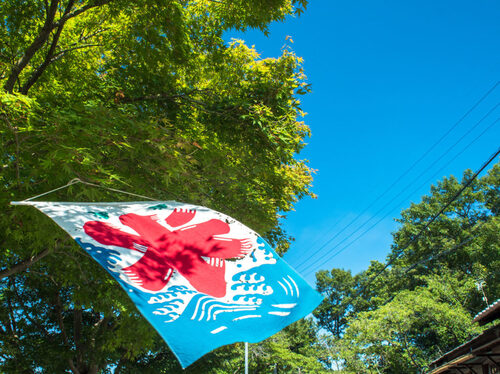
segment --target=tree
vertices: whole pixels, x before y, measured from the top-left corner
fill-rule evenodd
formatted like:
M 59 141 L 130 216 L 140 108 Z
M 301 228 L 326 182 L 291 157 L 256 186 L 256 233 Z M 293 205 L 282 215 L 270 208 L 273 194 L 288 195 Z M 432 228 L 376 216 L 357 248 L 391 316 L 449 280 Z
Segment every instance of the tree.
M 334 339 L 341 339 L 351 317 L 356 315 L 361 312 L 374 309 L 388 299 L 387 283 L 389 283 L 389 278 L 386 274 L 380 276 L 385 265 L 377 261 L 372 261 L 368 269 L 356 275 L 352 276 L 350 271 L 334 268 L 330 272 L 322 270 L 316 273 L 316 289 L 323 294 L 325 298 L 318 308 L 314 311 L 314 315 L 318 320 L 318 325 L 322 328 L 330 332 Z
M 443 354 L 464 342 L 481 330 L 473 324 L 471 316 L 463 305 L 467 294 L 474 292 L 474 281 L 458 279 L 450 273 L 442 276 L 435 276 L 424 279 L 427 284 L 412 291 L 404 290 L 398 292 L 392 300 L 374 310 L 360 313 L 351 323 L 342 340 L 342 353 L 346 368 L 358 372 L 371 372 L 375 370 L 386 373 L 425 373 L 429 359 Z
M 306 0 L 238 1 L 234 2 L 166 0 L 151 2 L 143 0 L 58 0 L 23 2 L 19 0 L 0 1 L 0 79 L 4 90 L 0 91 L 0 186 L 0 249 L 3 254 L 0 260 L 0 369 L 6 372 L 61 372 L 86 373 L 109 372 L 115 365 L 117 373 L 138 355 L 166 350 L 155 333 L 112 279 L 49 220 L 31 208 L 9 206 L 10 200 L 20 200 L 56 188 L 76 177 L 105 186 L 117 187 L 161 199 L 177 199 L 223 211 L 263 234 L 285 251 L 289 239 L 279 226 L 279 213 L 289 211 L 298 199 L 310 194 L 311 170 L 297 156 L 310 129 L 299 119 L 303 115 L 297 96 L 308 91 L 300 59 L 287 47 L 277 59 L 260 59 L 256 51 L 238 41 L 228 44 L 221 39 L 224 30 L 257 27 L 265 31 L 270 22 L 303 10 Z M 76 184 L 47 197 L 56 200 L 103 201 L 127 197 Z
M 477 291 L 476 284 L 482 281 L 486 284 L 486 295 L 493 301 L 500 295 L 500 281 L 497 269 L 500 264 L 498 201 L 500 185 L 500 164 L 495 164 L 484 177 L 473 181 L 463 192 L 421 235 L 416 237 L 428 223 L 472 177 L 472 171 L 466 170 L 461 181 L 453 177 L 445 178 L 432 187 L 429 195 L 423 196 L 422 201 L 403 211 L 398 222 L 402 225 L 394 234 L 392 249 L 387 258 L 391 266 L 373 261 L 367 270 L 350 278 L 345 276 L 345 272 L 338 269 L 317 274 L 318 289 L 328 296 L 323 305 L 316 312 L 321 327 L 332 331 L 333 337 L 330 341 L 331 353 L 347 372 L 414 373 L 425 372 L 427 365 L 434 359 L 467 340 L 481 330 L 472 323 L 472 317 L 486 306 L 482 293 Z M 336 329 L 331 330 L 330 326 L 342 326 L 340 330 Z
M 300 369 L 300 372 L 307 373 L 322 374 L 327 372 L 326 365 L 328 362 L 328 354 L 324 346 L 318 340 L 319 331 L 316 325 L 312 319 L 302 319 L 291 325 L 272 337 L 260 344 L 251 346 L 253 354 L 253 363 L 250 370 L 256 373 L 270 372 L 275 368 L 278 373 L 297 373 Z
M 322 293 L 325 297 L 319 307 L 314 310 L 314 315 L 318 320 L 318 324 L 323 328 L 330 332 L 336 339 L 340 338 L 346 325 L 349 313 L 352 312 L 353 294 L 355 291 L 354 287 L 355 281 L 350 271 L 333 268 L 330 272 L 324 271 L 320 271 L 316 273 L 316 287 L 318 291 Z
M 431 195 L 423 197 L 419 204 L 413 204 L 403 212 L 400 220 L 401 228 L 395 233 L 393 248 L 389 258 L 397 257 L 392 267 L 392 274 L 406 273 L 406 277 L 400 277 L 397 287 L 412 289 L 422 284 L 422 276 L 440 273 L 449 269 L 459 276 L 470 275 L 477 281 L 482 280 L 486 282 L 490 296 L 494 298 L 500 296 L 500 276 L 496 270 L 500 264 L 500 253 L 498 229 L 499 222 L 498 209 L 498 193 L 500 189 L 500 164 L 496 163 L 484 177 L 474 180 L 471 184 L 429 227 L 419 240 L 414 241 L 410 240 L 426 224 L 430 217 L 434 215 L 469 181 L 473 174 L 470 170 L 465 171 L 461 182 L 452 176 L 444 179 L 431 188 Z M 482 295 L 477 292 L 471 295 L 466 307 L 473 314 L 485 307 Z
M 328 372 L 321 360 L 327 360 L 325 348 L 317 339 L 317 327 L 311 319 L 303 319 L 294 323 L 263 342 L 249 345 L 249 371 L 253 373 L 271 372 L 275 370 L 279 373 L 296 373 L 299 369 L 305 373 L 311 373 L 322 374 Z M 188 374 L 215 374 L 244 372 L 244 343 L 238 343 L 223 347 L 206 355 L 194 364 L 183 371 L 177 361 L 173 360 L 173 355 L 161 342 L 158 350 L 145 353 L 141 355 L 133 362 L 127 362 L 120 370 L 124 373 L 161 373 L 184 372 Z

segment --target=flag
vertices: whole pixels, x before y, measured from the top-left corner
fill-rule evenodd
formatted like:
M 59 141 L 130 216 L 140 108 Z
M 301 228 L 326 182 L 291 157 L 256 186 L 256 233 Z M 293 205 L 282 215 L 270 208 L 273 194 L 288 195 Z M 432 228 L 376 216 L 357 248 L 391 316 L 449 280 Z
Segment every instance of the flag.
M 255 232 L 228 216 L 207 208 L 170 201 L 163 202 L 78 203 L 26 201 L 17 204 L 32 205 L 50 217 L 76 240 L 79 245 L 114 277 L 128 294 L 144 317 L 149 321 L 170 347 L 184 368 L 219 346 L 236 342 L 257 343 L 310 313 L 322 300 L 322 296 L 313 289 Z

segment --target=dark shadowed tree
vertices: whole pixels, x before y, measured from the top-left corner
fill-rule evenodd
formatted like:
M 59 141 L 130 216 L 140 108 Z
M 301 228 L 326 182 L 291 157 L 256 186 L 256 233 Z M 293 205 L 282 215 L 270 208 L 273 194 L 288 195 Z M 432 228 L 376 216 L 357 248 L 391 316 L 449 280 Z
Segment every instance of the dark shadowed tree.
M 259 28 L 266 32 L 269 23 L 303 10 L 306 0 L 236 1 L 56 0 L 38 1 L 0 0 L 0 16 L 0 138 L 0 372 L 80 373 L 119 372 L 138 357 L 163 352 L 173 366 L 171 354 L 111 277 L 72 242 L 55 224 L 32 208 L 9 206 L 9 201 L 24 199 L 60 186 L 76 177 L 105 186 L 119 188 L 164 200 L 173 199 L 206 206 L 230 215 L 263 234 L 283 251 L 290 241 L 279 225 L 280 214 L 289 211 L 298 199 L 310 194 L 311 170 L 297 156 L 310 129 L 302 122 L 299 95 L 309 91 L 299 58 L 287 47 L 278 58 L 260 59 L 256 51 L 240 42 L 224 43 L 222 33 L 230 29 Z M 79 184 L 43 198 L 55 200 L 88 201 L 124 200 L 128 197 Z

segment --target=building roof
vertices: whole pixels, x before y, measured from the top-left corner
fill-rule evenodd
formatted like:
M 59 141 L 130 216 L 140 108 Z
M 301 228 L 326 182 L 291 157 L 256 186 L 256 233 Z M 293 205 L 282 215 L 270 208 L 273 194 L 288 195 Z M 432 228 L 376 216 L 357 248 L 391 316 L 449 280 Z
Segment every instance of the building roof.
M 488 366 L 493 364 L 497 369 L 500 368 L 500 324 L 496 324 L 472 339 L 448 352 L 431 363 L 429 367 L 429 374 L 448 374 L 460 372 L 461 373 L 477 373 L 478 367 Z M 476 315 L 473 321 L 483 325 L 500 318 L 500 299 Z
M 478 336 L 448 352 L 430 364 L 430 370 L 429 374 L 434 374 L 457 373 L 456 369 L 466 369 L 470 367 L 480 366 L 488 362 L 490 358 L 498 362 L 500 355 L 500 325 L 496 325 L 486 330 Z
M 499 299 L 493 303 L 483 310 L 476 315 L 473 320 L 474 322 L 478 322 L 480 325 L 484 325 L 495 320 L 496 319 L 500 318 L 500 299 Z

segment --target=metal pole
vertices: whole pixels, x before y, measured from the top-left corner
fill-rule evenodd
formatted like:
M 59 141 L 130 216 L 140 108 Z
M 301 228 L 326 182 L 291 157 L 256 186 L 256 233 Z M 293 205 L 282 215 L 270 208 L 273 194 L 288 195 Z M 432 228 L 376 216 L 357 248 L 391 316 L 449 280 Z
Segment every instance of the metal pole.
M 249 343 L 245 342 L 245 374 L 248 374 L 248 344 Z

